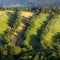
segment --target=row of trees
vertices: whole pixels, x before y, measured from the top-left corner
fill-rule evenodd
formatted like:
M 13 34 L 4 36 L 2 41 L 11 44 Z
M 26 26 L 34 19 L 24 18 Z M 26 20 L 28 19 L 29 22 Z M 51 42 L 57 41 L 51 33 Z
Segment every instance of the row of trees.
M 50 13 L 60 13 L 60 7 L 54 7 L 42 6 L 43 7 L 38 7 L 30 8 L 32 7 L 20 8 L 8 8 L 4 7 L 6 8 L 0 7 L 0 10 L 17 10 L 20 11 L 18 10 L 28 11 L 32 11 L 36 13 L 37 14 L 39 14 L 39 12 L 43 12 Z

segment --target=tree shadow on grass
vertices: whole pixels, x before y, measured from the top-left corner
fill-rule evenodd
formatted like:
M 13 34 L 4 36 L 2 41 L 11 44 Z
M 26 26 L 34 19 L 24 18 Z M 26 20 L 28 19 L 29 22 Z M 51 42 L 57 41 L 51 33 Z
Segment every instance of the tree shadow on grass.
M 8 25 L 11 27 L 13 27 L 13 25 L 17 18 L 17 12 L 12 12 L 14 13 L 8 12 L 7 14 L 9 18 L 8 21 Z
M 34 49 L 40 48 L 39 47 L 40 41 L 39 43 L 40 40 L 38 36 L 33 34 L 33 35 L 30 36 L 30 45 L 32 45 Z
M 53 36 L 53 42 L 55 42 L 56 44 L 57 41 L 60 42 L 60 32 L 59 32 Z
M 57 32 L 52 38 L 52 45 L 56 51 L 57 50 L 58 50 L 57 44 L 58 45 L 60 46 L 60 32 Z

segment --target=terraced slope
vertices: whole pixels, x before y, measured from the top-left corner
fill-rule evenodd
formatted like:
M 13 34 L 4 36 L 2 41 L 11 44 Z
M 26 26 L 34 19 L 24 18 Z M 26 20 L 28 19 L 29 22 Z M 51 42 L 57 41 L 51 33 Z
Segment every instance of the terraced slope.
M 41 32 L 40 29 L 42 25 L 42 23 L 43 25 L 46 20 L 46 22 L 50 19 L 47 17 L 50 17 L 50 14 L 46 14 L 48 13 L 44 14 L 46 13 L 40 13 L 40 15 L 33 19 L 31 20 L 33 21 L 32 24 L 33 25 L 32 28 L 29 27 L 26 32 L 26 39 L 24 40 L 24 44 L 31 49 L 33 48 L 38 48 L 39 44 L 39 33 Z M 36 46 L 37 46 L 38 47 L 36 47 Z
M 0 34 L 3 34 L 6 29 L 9 28 L 8 23 L 7 25 L 8 21 L 8 16 L 6 12 L 5 12 L 1 14 L 0 17 Z
M 45 29 L 43 30 L 43 32 L 42 32 L 42 36 L 41 36 L 41 44 L 42 44 L 42 47 L 46 49 L 47 48 L 53 49 L 53 46 L 51 45 L 55 42 L 53 42 L 53 38 L 56 34 L 60 32 L 60 15 L 55 15 L 55 17 L 53 19 L 50 20 L 50 22 L 49 21 Z M 54 41 L 55 41 L 55 40 Z M 57 43 L 57 42 L 56 42 Z

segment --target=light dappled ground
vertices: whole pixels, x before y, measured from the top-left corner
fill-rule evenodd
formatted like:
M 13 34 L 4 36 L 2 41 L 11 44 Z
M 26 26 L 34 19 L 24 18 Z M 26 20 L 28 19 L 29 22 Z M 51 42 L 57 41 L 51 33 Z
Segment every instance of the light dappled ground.
M 14 33 L 15 36 L 14 37 L 12 40 L 12 42 L 16 43 L 18 35 L 20 35 L 23 31 L 25 28 L 25 24 L 21 23 L 18 27 L 17 32 Z M 32 12 L 28 12 L 22 11 L 21 13 L 22 19 L 24 17 L 29 18 L 34 14 Z M 27 21 L 27 20 L 26 19 L 26 21 Z M 21 38 L 20 37 L 20 39 L 21 39 Z

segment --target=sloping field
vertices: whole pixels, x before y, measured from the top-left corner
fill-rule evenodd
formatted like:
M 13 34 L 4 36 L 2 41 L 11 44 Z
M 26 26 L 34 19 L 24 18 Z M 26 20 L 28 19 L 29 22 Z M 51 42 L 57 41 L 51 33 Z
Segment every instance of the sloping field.
M 46 27 L 42 33 L 43 33 L 41 37 L 41 43 L 43 47 L 44 45 L 44 48 L 49 48 L 53 49 L 52 43 L 54 43 L 52 39 L 53 39 L 54 35 L 55 35 L 60 32 L 60 15 L 56 15 L 51 21 L 50 19 L 50 23 L 49 21 Z M 58 41 L 58 40 L 57 39 L 57 41 Z M 56 41 L 56 43 L 57 43 L 57 42 Z
M 7 10 L 5 11 L 0 11 L 0 34 L 3 34 L 5 30 L 9 28 L 8 24 L 9 20 L 12 16 L 11 12 L 12 14 L 13 12 L 13 10 Z
M 32 46 L 30 46 L 30 44 L 36 47 L 36 44 L 35 43 L 39 41 L 35 40 L 38 39 L 37 36 L 39 33 L 38 34 L 38 29 L 40 29 L 43 23 L 43 22 L 49 20 L 47 18 L 49 15 L 50 14 L 40 13 L 41 14 L 34 19 L 33 20 L 32 24 L 33 23 L 34 24 L 32 28 L 28 28 L 26 32 L 26 38 L 24 42 L 24 44 L 25 44 L 30 48 L 32 48 Z M 32 42 L 36 42 L 33 44 L 32 43 Z
M 8 23 L 8 16 L 6 12 L 3 13 L 3 10 L 0 14 L 1 14 L 0 17 L 0 34 L 4 34 L 2 33 L 9 27 L 7 23 Z
M 30 12 L 22 11 L 21 16 L 23 17 L 30 18 L 33 14 L 34 13 Z

